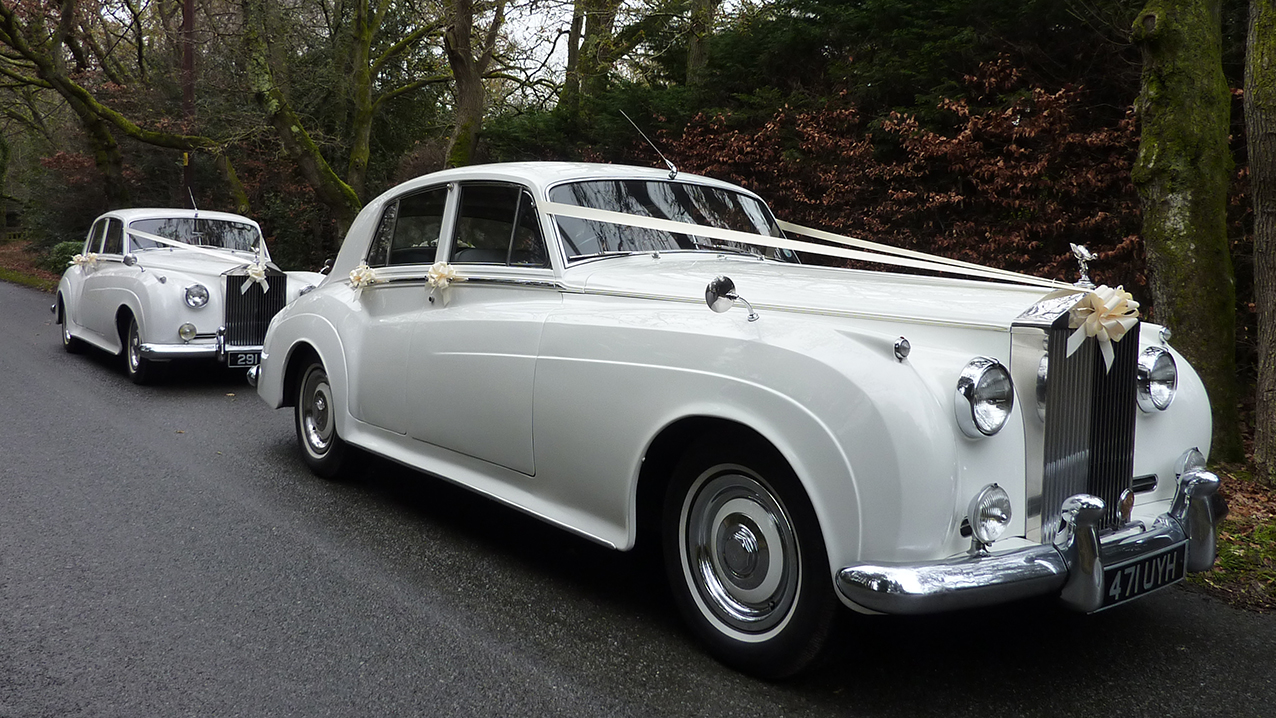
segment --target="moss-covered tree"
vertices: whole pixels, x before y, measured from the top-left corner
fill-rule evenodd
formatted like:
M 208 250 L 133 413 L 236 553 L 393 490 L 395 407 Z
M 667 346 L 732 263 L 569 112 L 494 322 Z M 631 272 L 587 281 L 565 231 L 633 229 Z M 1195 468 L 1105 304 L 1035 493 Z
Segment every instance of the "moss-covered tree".
M 1276 486 L 1276 2 L 1272 0 L 1250 0 L 1250 15 L 1247 44 L 1244 104 L 1250 175 L 1250 193 L 1254 216 L 1254 270 L 1255 300 L 1258 316 L 1258 360 L 1254 449 L 1254 460 L 1258 477 L 1267 485 Z
M 1142 84 L 1136 107 L 1141 125 L 1140 149 L 1132 177 L 1141 197 L 1144 241 L 1157 320 L 1174 330 L 1175 344 L 1201 375 L 1210 397 L 1213 417 L 1213 457 L 1231 461 L 1241 457 L 1237 406 L 1238 396 L 1235 355 L 1235 288 L 1227 238 L 1225 209 L 1232 164 L 1228 146 L 1230 94 L 1221 63 L 1221 0 L 1150 0 L 1133 23 L 1133 38 L 1143 55 Z

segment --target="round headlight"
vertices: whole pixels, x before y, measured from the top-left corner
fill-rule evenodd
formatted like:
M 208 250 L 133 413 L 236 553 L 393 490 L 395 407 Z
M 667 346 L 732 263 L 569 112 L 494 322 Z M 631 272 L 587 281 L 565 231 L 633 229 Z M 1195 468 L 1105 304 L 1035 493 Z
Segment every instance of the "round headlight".
M 195 284 L 185 288 L 185 301 L 191 308 L 199 308 L 205 306 L 209 300 L 209 293 L 207 288 L 201 284 Z
M 1010 415 L 1014 402 L 1013 384 L 1008 370 L 997 360 L 986 357 L 977 357 L 968 363 L 962 371 L 956 387 L 956 416 L 958 424 L 966 435 L 973 438 L 994 435 L 1003 427 Z
M 1167 409 L 1175 396 L 1177 385 L 1177 367 L 1172 355 L 1166 350 L 1160 347 L 1148 347 L 1140 353 L 1136 372 L 1137 382 L 1137 399 L 1139 407 L 1145 412 Z
M 197 332 L 195 325 L 191 323 L 184 323 L 178 327 L 178 337 L 184 341 L 188 342 L 196 336 Z
M 967 519 L 971 527 L 974 540 L 982 546 L 989 545 L 1001 537 L 1009 525 L 1012 515 L 1011 503 L 1007 492 L 996 484 L 987 485 L 974 497 L 969 505 Z

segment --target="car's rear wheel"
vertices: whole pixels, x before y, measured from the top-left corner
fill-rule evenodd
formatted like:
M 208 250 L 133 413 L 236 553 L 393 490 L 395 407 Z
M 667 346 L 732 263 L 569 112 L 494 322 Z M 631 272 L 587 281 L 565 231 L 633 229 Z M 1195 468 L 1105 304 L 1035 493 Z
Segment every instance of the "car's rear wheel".
M 792 470 L 775 451 L 739 437 L 726 443 L 719 440 L 697 444 L 681 459 L 669 487 L 664 510 L 663 539 L 666 568 L 676 603 L 687 622 L 720 661 L 746 672 L 766 678 L 783 678 L 801 671 L 822 655 L 839 609 L 828 574 L 828 561 L 814 511 Z
M 62 344 L 65 351 L 74 354 L 82 353 L 84 345 L 81 340 L 73 336 L 70 331 L 69 324 L 69 320 L 66 313 L 65 306 L 59 297 L 58 306 L 58 315 L 60 320 Z
M 336 431 L 336 406 L 331 385 L 323 365 L 318 359 L 313 357 L 306 360 L 297 386 L 294 407 L 296 431 L 303 458 L 313 473 L 324 478 L 334 478 L 344 471 L 349 448 Z
M 130 317 L 125 340 L 125 366 L 129 377 L 136 385 L 144 385 L 149 383 L 153 380 L 157 370 L 156 364 L 142 355 L 140 332 L 136 317 Z

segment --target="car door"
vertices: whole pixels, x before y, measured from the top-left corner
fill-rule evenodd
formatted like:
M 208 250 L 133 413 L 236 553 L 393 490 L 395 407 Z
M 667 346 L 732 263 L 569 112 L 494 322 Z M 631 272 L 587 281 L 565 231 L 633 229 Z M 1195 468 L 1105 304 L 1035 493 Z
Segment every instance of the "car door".
M 111 217 L 105 219 L 105 229 L 97 250 L 98 260 L 95 267 L 85 274 L 80 305 L 87 329 L 97 335 L 110 346 L 118 346 L 120 341 L 115 325 L 115 315 L 119 306 L 126 301 L 127 292 L 123 287 L 127 274 L 135 274 L 137 270 L 126 267 L 123 263 L 123 225 L 120 219 Z
M 415 324 L 428 303 L 429 289 L 426 275 L 435 258 L 447 217 L 450 186 L 443 185 L 409 193 L 394 199 L 386 204 L 366 261 L 377 272 L 380 282 L 363 289 L 355 301 L 359 310 L 352 318 L 353 336 L 349 337 L 350 409 L 353 416 L 372 425 L 402 434 L 407 433 L 407 397 L 404 384 L 409 349 Z
M 561 295 L 554 278 L 532 195 L 519 185 L 475 181 L 459 187 L 456 217 L 448 249 L 450 263 L 466 279 L 432 291 L 432 303 L 419 317 L 411 341 L 407 389 L 411 404 L 408 429 L 413 438 L 533 476 L 532 409 L 534 376 L 542 329 L 548 314 L 561 306 Z
M 67 289 L 68 294 L 65 298 L 65 306 L 66 318 L 74 325 L 79 327 L 83 330 L 89 330 L 83 303 L 84 284 L 86 279 L 93 269 L 84 265 L 75 265 L 70 268 L 68 276 Z M 102 242 L 108 222 L 106 218 L 99 218 L 90 229 L 85 241 L 82 254 L 96 253 L 100 251 Z

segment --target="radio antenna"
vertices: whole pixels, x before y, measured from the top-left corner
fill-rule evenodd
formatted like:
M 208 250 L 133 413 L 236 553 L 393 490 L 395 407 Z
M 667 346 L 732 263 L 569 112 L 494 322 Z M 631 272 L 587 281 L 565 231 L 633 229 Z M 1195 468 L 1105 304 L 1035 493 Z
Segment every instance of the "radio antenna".
M 198 209 L 192 190 L 187 186 L 188 193 L 192 206 L 193 210 L 198 214 Z
M 671 161 L 667 159 L 655 144 L 623 110 L 618 110 L 620 113 L 634 128 L 656 153 L 669 169 L 669 179 L 671 180 L 676 178 L 678 171 L 676 167 Z

